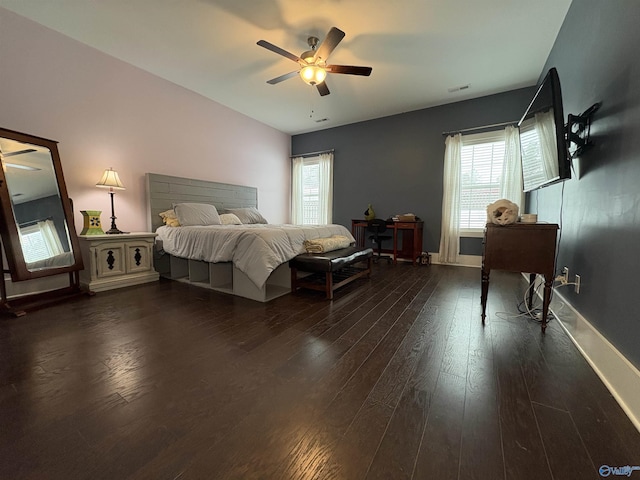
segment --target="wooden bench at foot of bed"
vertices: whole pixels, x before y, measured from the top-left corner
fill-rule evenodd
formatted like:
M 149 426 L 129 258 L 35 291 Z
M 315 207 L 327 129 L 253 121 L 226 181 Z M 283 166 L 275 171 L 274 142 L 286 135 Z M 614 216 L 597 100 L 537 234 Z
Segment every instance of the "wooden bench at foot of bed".
M 305 253 L 297 256 L 288 262 L 291 272 L 291 290 L 294 294 L 299 288 L 303 288 L 324 291 L 327 299 L 332 299 L 334 290 L 363 276 L 370 276 L 371 270 L 371 259 L 373 255 L 373 249 L 353 246 L 320 254 Z M 312 273 L 304 277 L 298 278 L 298 271 Z M 366 267 L 359 267 L 355 264 L 366 262 Z

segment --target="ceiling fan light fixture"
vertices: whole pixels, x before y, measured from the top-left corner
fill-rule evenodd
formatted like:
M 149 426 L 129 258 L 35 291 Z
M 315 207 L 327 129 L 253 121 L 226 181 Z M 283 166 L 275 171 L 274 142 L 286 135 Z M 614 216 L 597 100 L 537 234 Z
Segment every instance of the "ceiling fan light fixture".
M 304 61 L 309 64 L 313 64 L 314 62 L 314 58 L 315 52 L 314 50 L 310 50 L 302 53 L 300 57 Z
M 325 69 L 317 65 L 308 65 L 303 67 L 300 71 L 300 76 L 304 82 L 310 85 L 316 85 L 321 84 L 325 80 L 327 73 Z
M 310 49 L 297 56 L 265 40 L 258 40 L 258 45 L 298 64 L 298 70 L 267 80 L 268 84 L 274 85 L 291 78 L 298 74 L 303 81 L 311 86 L 315 86 L 321 97 L 331 94 L 325 82 L 327 73 L 366 76 L 370 76 L 372 67 L 345 65 L 331 65 L 327 64 L 328 59 L 332 52 L 345 36 L 344 32 L 336 27 L 332 27 L 321 43 L 317 37 L 308 37 L 307 42 Z

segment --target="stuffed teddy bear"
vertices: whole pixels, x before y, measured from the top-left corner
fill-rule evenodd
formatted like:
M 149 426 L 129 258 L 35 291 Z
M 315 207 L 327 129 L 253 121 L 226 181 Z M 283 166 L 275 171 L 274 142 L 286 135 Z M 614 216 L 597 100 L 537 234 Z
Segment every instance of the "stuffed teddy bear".
M 180 226 L 179 220 L 178 219 L 173 209 L 170 209 L 159 214 L 165 224 L 172 227 L 176 227 Z

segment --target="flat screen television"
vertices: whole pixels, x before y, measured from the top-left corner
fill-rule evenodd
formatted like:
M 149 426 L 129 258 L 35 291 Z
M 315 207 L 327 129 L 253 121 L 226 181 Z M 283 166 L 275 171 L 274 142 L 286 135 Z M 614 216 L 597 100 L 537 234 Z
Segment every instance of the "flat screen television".
M 571 178 L 571 166 L 566 143 L 562 97 L 559 78 L 555 68 L 551 68 L 547 74 L 522 118 L 518 124 L 519 130 L 522 162 L 523 184 L 523 191 L 527 192 Z

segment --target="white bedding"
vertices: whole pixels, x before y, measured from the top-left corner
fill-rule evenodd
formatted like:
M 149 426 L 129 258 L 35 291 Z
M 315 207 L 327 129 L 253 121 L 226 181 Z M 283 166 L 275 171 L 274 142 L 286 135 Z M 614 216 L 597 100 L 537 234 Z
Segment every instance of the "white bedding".
M 260 288 L 264 285 L 272 271 L 297 255 L 305 252 L 304 241 L 336 235 L 343 235 L 355 241 L 349 230 L 341 225 L 302 226 L 298 225 L 248 224 L 250 225 L 227 225 L 175 227 L 162 226 L 157 229 L 158 239 L 162 240 L 162 249 L 167 253 L 179 257 L 215 263 L 231 261 L 238 269 L 244 273 Z

